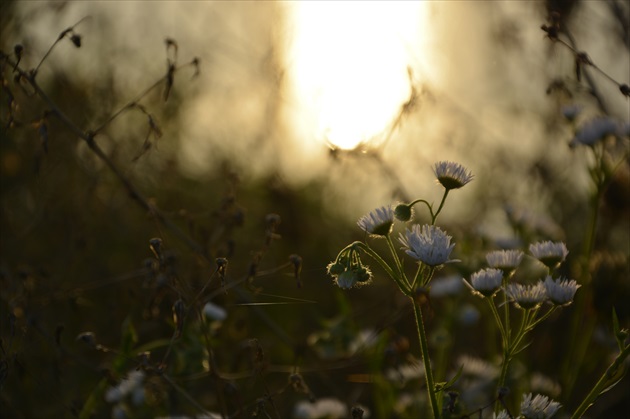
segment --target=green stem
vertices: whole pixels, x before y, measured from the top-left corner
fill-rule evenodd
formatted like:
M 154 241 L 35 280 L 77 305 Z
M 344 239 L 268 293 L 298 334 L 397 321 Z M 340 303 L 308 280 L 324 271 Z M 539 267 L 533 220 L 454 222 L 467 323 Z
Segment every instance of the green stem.
M 576 410 L 571 417 L 573 419 L 580 419 L 586 411 L 601 394 L 610 384 L 610 380 L 613 379 L 618 370 L 630 353 L 630 345 L 627 345 L 619 354 L 612 363 L 606 370 L 580 405 Z
M 503 348 L 507 348 L 509 341 L 509 337 L 502 322 L 498 311 L 491 298 L 486 298 L 496 322 L 501 334 L 502 340 L 502 344 Z
M 519 329 L 515 337 L 514 341 L 510 342 L 510 336 L 507 340 L 507 346 L 503 346 L 503 359 L 500 376 L 497 387 L 497 395 L 502 387 L 504 387 L 507 376 L 509 364 L 516 348 L 525 333 L 530 311 L 525 309 Z M 499 412 L 501 405 L 500 399 L 497 399 L 495 406 L 495 415 Z
M 427 207 L 428 208 L 432 221 L 434 218 L 434 216 L 431 204 L 429 204 L 426 200 L 422 199 L 418 199 L 409 204 L 410 207 L 412 207 L 417 203 L 424 203 Z
M 376 261 L 396 283 L 401 291 L 406 295 L 409 295 L 410 290 L 406 282 L 408 282 L 404 276 L 401 279 L 398 274 L 394 272 L 390 266 L 376 252 L 364 243 L 359 241 L 356 241 L 345 248 L 344 250 L 349 249 L 347 248 L 361 249 Z
M 428 342 L 425 331 L 424 326 L 422 311 L 419 305 L 416 301 L 413 296 L 410 296 L 413 305 L 417 328 L 425 373 L 426 383 L 430 406 L 432 410 L 434 419 L 439 419 L 441 416 L 439 409 L 432 370 L 428 349 Z
M 445 189 L 445 191 L 440 204 L 437 210 L 433 216 L 432 214 L 432 225 L 434 225 L 437 219 L 437 218 L 443 207 L 447 196 L 449 192 L 449 189 Z
M 410 288 L 409 282 L 404 273 L 401 261 L 397 254 L 393 243 L 391 239 L 390 235 L 386 235 L 386 240 L 394 261 L 395 266 L 400 279 L 405 282 L 408 288 Z

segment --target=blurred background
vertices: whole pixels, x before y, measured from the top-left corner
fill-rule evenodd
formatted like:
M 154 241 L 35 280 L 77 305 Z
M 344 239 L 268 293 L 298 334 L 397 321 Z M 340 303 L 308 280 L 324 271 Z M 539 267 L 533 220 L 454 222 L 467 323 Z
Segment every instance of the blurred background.
M 593 191 L 588 169 L 595 163 L 588 147 L 569 147 L 577 127 L 602 114 L 621 123 L 630 121 L 629 100 L 604 75 L 585 68 L 578 81 L 573 52 L 547 39 L 540 26 L 558 19 L 576 45 L 615 81 L 627 84 L 630 71 L 629 5 L 624 1 L 547 1 L 533 2 L 106 2 L 8 1 L 1 4 L 1 50 L 9 56 L 21 44 L 20 68 L 35 69 L 64 28 L 81 36 L 80 48 L 63 38 L 37 70 L 37 83 L 83 132 L 99 128 L 95 140 L 130 182 L 187 236 L 188 242 L 131 198 L 121 182 L 78 136 L 57 120 L 7 62 L 3 62 L 2 129 L 0 148 L 0 279 L 2 283 L 2 408 L 11 417 L 110 417 L 117 411 L 102 394 L 135 367 L 130 354 L 151 349 L 154 361 L 163 358 L 180 389 L 147 377 L 145 407 L 125 405 L 126 416 L 200 414 L 200 407 L 220 412 L 207 365 L 207 349 L 196 324 L 173 344 L 173 304 L 183 296 L 178 284 L 198 291 L 211 279 L 203 297 L 223 307 L 228 313 L 210 332 L 219 368 L 241 398 L 222 402 L 255 412 L 259 398 L 287 387 L 287 375 L 300 371 L 310 391 L 285 390 L 274 399 L 281 417 L 291 416 L 298 401 L 336 397 L 348 405 L 363 404 L 375 418 L 392 411 L 409 418 L 414 404 L 403 397 L 422 387 L 422 380 L 403 381 L 402 365 L 418 352 L 411 309 L 376 265 L 373 285 L 344 293 L 333 287 L 325 267 L 347 243 L 364 238 L 355 220 L 375 207 L 420 198 L 438 202 L 443 191 L 433 178 L 432 165 L 439 160 L 457 161 L 475 173 L 474 182 L 451 194 L 439 222 L 453 237 L 461 264 L 442 270 L 435 283 L 454 284 L 484 265 L 485 251 L 500 248 L 523 248 L 535 240 L 565 240 L 571 253 L 563 275 L 587 279 L 580 291 L 589 297 L 542 324 L 514 369 L 512 404 L 526 391 L 546 392 L 531 384 L 544 373 L 548 393 L 572 412 L 608 364 L 614 351 L 610 314 L 613 306 L 627 328 L 630 291 L 630 175 L 626 141 L 617 146 L 623 161 L 601 199 L 600 220 L 588 274 L 583 272 L 582 252 Z M 439 372 L 445 380 L 463 356 L 494 361 L 499 351 L 487 308 L 458 286 L 432 296 L 428 326 Z M 591 411 L 593 417 L 610 417 L 629 410 L 622 384 L 603 397 Z M 576 323 L 593 324 L 579 368 L 567 362 Z M 169 64 L 182 65 L 196 58 L 200 64 L 176 70 L 170 91 L 163 82 L 138 100 L 142 93 L 165 76 Z M 265 373 L 252 373 L 251 339 L 257 339 L 265 355 Z M 467 393 L 467 412 L 491 400 L 493 388 L 480 385 L 480 394 Z M 225 293 L 214 273 L 217 256 L 230 260 L 225 281 L 236 286 Z M 112 351 L 93 350 L 74 338 L 87 330 Z M 159 237 L 169 258 L 158 267 L 148 241 Z M 562 115 L 569 105 L 582 109 L 575 122 Z M 108 122 L 110 116 L 133 101 L 138 105 Z M 303 258 L 298 280 L 292 254 Z M 428 214 L 418 209 L 415 221 L 428 222 Z

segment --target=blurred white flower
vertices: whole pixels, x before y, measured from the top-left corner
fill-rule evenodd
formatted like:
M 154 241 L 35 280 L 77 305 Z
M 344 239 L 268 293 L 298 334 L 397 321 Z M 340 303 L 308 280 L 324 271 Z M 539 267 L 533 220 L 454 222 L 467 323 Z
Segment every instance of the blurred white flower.
M 546 289 L 541 280 L 539 282 L 533 285 L 524 285 L 516 283 L 507 284 L 506 292 L 508 296 L 516 305 L 518 307 L 526 310 L 538 307 L 543 302 L 547 299 Z
M 105 393 L 104 397 L 107 402 L 112 403 L 116 403 L 120 401 L 129 394 L 141 387 L 145 376 L 143 371 L 134 371 L 128 372 L 127 378 L 123 379 L 118 385 L 109 388 Z M 136 399 L 139 396 L 133 395 Z
M 338 399 L 330 398 L 322 398 L 312 403 L 308 401 L 301 401 L 296 404 L 294 408 L 293 415 L 294 419 L 312 419 L 321 418 L 336 419 L 347 418 L 349 413 L 346 405 Z
M 457 316 L 458 321 L 465 325 L 469 325 L 476 324 L 481 316 L 479 310 L 473 305 L 468 303 L 461 306 L 458 311 Z
M 561 277 L 554 280 L 551 276 L 547 276 L 544 283 L 549 300 L 555 305 L 568 305 L 572 302 L 577 289 L 580 287 L 575 280 L 571 280 Z
M 470 283 L 464 280 L 464 284 L 468 286 L 474 294 L 483 297 L 493 297 L 501 287 L 503 280 L 503 273 L 500 269 L 488 268 L 479 271 L 471 275 Z
M 394 368 L 389 368 L 385 373 L 385 377 L 390 380 L 399 383 L 403 385 L 411 380 L 419 380 L 424 378 L 424 366 L 420 363 L 409 363 L 401 365 Z
M 543 395 L 538 394 L 534 398 L 531 393 L 523 395 L 523 400 L 520 407 L 520 414 L 527 419 L 548 419 L 554 416 L 561 406 L 560 403 L 554 401 Z
M 563 242 L 558 242 L 545 241 L 531 244 L 530 243 L 529 249 L 530 253 L 537 259 L 549 268 L 555 268 L 564 261 L 569 253 L 566 246 Z
M 499 370 L 495 365 L 479 358 L 468 355 L 461 355 L 457 360 L 456 365 L 461 365 L 463 368 L 461 374 L 483 380 L 492 381 L 499 375 Z
M 506 410 L 502 410 L 497 414 L 493 413 L 493 418 L 496 419 L 512 419 L 512 415 L 508 414 Z
M 560 384 L 548 377 L 538 372 L 531 373 L 530 382 L 530 386 L 531 390 L 541 393 L 545 393 L 553 397 L 558 397 L 561 393 L 561 388 Z
M 378 340 L 378 334 L 375 330 L 371 329 L 364 329 L 359 332 L 354 339 L 350 342 L 348 346 L 348 350 L 349 354 L 354 354 L 359 351 L 361 351 L 373 346 Z
M 451 236 L 449 236 L 438 227 L 433 225 L 425 225 L 421 226 L 416 224 L 412 226 L 411 230 L 407 229 L 404 234 L 400 234 L 399 240 L 404 247 L 406 253 L 413 258 L 420 261 L 429 266 L 433 267 L 452 262 L 456 262 L 459 260 L 449 260 L 450 254 L 455 244 L 450 244 Z
M 431 286 L 429 291 L 429 295 L 433 298 L 437 298 L 447 296 L 456 295 L 461 291 L 463 287 L 462 280 L 461 276 L 457 275 L 453 275 L 442 278 L 434 279 Z
M 486 256 L 486 260 L 489 267 L 499 269 L 505 272 L 509 272 L 517 268 L 521 262 L 523 256 L 523 252 L 519 250 L 498 250 L 489 252 Z
M 570 143 L 570 146 L 573 147 L 579 144 L 586 145 L 592 145 L 605 138 L 610 135 L 617 135 L 620 131 L 620 127 L 618 122 L 609 117 L 597 117 L 587 122 L 579 129 Z
M 203 311 L 204 314 L 208 319 L 216 321 L 224 321 L 227 317 L 227 311 L 220 306 L 211 302 L 207 302 L 204 306 Z
M 394 212 L 391 206 L 384 206 L 374 210 L 360 218 L 357 223 L 359 227 L 368 233 L 373 237 L 386 237 L 391 231 L 394 220 Z
M 464 167 L 457 163 L 446 161 L 440 161 L 435 164 L 434 168 L 434 172 L 437 179 L 447 190 L 461 188 L 472 180 L 474 176 Z

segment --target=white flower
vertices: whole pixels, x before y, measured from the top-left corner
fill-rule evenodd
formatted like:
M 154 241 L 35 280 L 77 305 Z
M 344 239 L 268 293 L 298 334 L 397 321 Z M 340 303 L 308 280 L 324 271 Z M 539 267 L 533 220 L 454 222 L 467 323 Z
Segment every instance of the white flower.
M 539 394 L 532 398 L 532 394 L 530 393 L 526 395 L 523 395 L 523 400 L 520 405 L 521 410 L 520 414 L 527 419 L 548 419 L 555 415 L 561 406 L 560 403 L 554 401 L 543 395 Z
M 469 355 L 463 354 L 457 358 L 456 365 L 462 365 L 462 372 L 465 376 L 486 381 L 491 381 L 495 379 L 499 376 L 499 371 L 495 364 L 486 361 L 481 358 L 474 357 Z
M 344 418 L 348 417 L 348 409 L 346 405 L 338 399 L 328 398 L 321 398 L 314 402 L 302 401 L 298 402 L 295 407 L 293 413 L 293 417 L 297 419 L 334 418 Z
M 572 302 L 577 289 L 580 287 L 575 280 L 569 280 L 563 277 L 553 280 L 551 276 L 547 276 L 544 283 L 549 300 L 555 305 L 568 305 Z
M 538 307 L 543 302 L 547 299 L 546 289 L 541 280 L 534 285 L 524 285 L 516 283 L 512 283 L 507 285 L 506 293 L 511 300 L 515 303 L 517 307 L 524 309 L 530 309 Z
M 404 234 L 400 234 L 399 240 L 404 247 L 406 253 L 413 258 L 420 261 L 429 266 L 433 267 L 452 262 L 459 261 L 449 259 L 450 254 L 455 244 L 450 244 L 451 236 L 449 236 L 438 227 L 433 225 L 425 225 L 421 226 L 416 224 L 412 226 L 411 230 L 407 229 Z
M 446 161 L 440 161 L 435 164 L 434 168 L 434 172 L 438 180 L 447 190 L 461 188 L 472 180 L 474 176 L 464 167 L 457 163 Z
M 144 379 L 144 372 L 140 371 L 132 371 L 126 376 L 128 377 L 124 379 L 116 386 L 110 387 L 105 393 L 104 397 L 107 402 L 112 403 L 116 403 L 120 401 L 129 394 L 133 392 L 141 386 Z
M 211 302 L 207 302 L 204 307 L 203 310 L 204 315 L 210 320 L 221 321 L 225 320 L 227 317 L 227 313 L 225 309 Z
M 530 244 L 529 249 L 530 253 L 537 259 L 548 267 L 550 268 L 554 268 L 564 261 L 569 253 L 566 246 L 563 242 L 557 242 L 545 241 L 532 244 Z
M 534 390 L 548 394 L 553 397 L 558 397 L 561 393 L 561 388 L 560 384 L 548 377 L 538 372 L 532 372 L 530 379 L 530 386 L 531 390 Z
M 409 381 L 422 379 L 425 375 L 425 371 L 423 365 L 420 363 L 406 363 L 392 368 L 387 369 L 384 374 L 387 379 L 394 382 L 398 382 L 404 384 Z
M 470 284 L 464 280 L 464 282 L 471 290 L 474 294 L 483 297 L 490 297 L 494 296 L 501 286 L 503 281 L 503 273 L 500 269 L 488 268 L 479 271 L 471 275 Z
M 461 276 L 457 275 L 453 275 L 446 277 L 437 279 L 432 281 L 432 284 L 430 288 L 429 293 L 432 298 L 436 298 L 458 294 L 463 288 L 462 280 Z
M 394 212 L 391 206 L 384 206 L 379 208 L 378 208 L 359 219 L 357 223 L 359 227 L 374 237 L 386 237 L 391 231 L 394 220 Z
M 614 119 L 607 117 L 598 117 L 586 123 L 579 129 L 574 138 L 570 141 L 570 146 L 575 146 L 579 144 L 586 145 L 592 145 L 610 135 L 616 135 L 619 131 L 619 124 Z
M 490 252 L 486 255 L 486 259 L 489 267 L 494 268 L 500 269 L 505 272 L 515 270 L 519 265 L 523 257 L 523 252 L 519 250 L 499 250 Z
M 501 410 L 498 415 L 494 413 L 493 414 L 493 418 L 496 419 L 512 419 L 512 416 L 508 414 L 506 410 Z

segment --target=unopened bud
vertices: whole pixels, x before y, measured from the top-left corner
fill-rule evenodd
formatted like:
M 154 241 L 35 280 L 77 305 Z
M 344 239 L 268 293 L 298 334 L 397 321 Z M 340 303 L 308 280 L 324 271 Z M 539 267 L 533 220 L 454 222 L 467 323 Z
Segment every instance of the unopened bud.
M 406 221 L 412 220 L 411 219 L 413 215 L 413 211 L 411 206 L 407 204 L 399 204 L 395 207 L 394 212 L 395 218 L 403 222 L 408 222 Z

